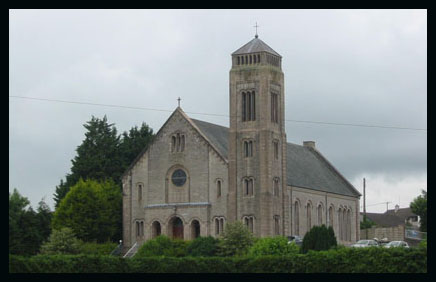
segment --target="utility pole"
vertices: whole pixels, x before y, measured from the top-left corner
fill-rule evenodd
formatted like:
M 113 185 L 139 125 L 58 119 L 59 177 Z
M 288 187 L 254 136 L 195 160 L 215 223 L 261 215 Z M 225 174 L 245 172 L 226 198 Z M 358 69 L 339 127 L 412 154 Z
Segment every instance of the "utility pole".
M 364 218 L 366 218 L 366 185 L 365 178 L 363 178 L 363 208 Z
M 385 211 L 388 211 L 388 204 L 392 202 L 386 202 L 386 206 L 387 210 Z

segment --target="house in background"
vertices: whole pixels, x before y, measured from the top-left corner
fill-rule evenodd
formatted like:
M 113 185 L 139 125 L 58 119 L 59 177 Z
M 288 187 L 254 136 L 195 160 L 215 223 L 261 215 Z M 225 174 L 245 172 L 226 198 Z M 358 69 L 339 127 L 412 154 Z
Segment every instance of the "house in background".
M 375 223 L 376 225 L 370 228 L 361 230 L 360 235 L 360 239 L 371 239 L 376 238 L 381 239 L 386 238 L 390 241 L 405 241 L 409 243 L 409 245 L 416 245 L 419 241 L 412 239 L 406 238 L 405 234 L 407 229 L 419 230 L 419 216 L 413 213 L 410 208 L 399 208 L 399 205 L 395 205 L 395 209 L 388 210 L 384 213 L 366 213 L 367 218 Z M 363 221 L 363 213 L 360 213 L 360 220 Z

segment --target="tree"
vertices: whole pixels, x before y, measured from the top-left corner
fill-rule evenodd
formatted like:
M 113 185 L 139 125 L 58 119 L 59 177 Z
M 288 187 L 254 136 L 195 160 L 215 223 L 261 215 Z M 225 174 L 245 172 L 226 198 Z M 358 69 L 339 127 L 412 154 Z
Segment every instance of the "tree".
M 420 217 L 420 230 L 423 232 L 427 232 L 427 191 L 423 190 L 422 190 L 422 195 L 420 195 L 413 200 L 410 204 L 411 211 Z
M 243 255 L 247 253 L 249 248 L 253 245 L 254 241 L 253 235 L 242 222 L 236 221 L 231 223 L 227 223 L 219 243 L 219 251 L 220 255 L 226 256 Z
M 327 250 L 337 245 L 336 236 L 335 238 L 334 232 L 331 226 L 327 228 L 324 224 L 320 226 L 314 226 L 310 231 L 306 233 L 303 239 L 303 242 L 301 250 L 302 253 L 306 253 L 310 250 L 317 250 L 315 251 L 323 250 Z
M 371 220 L 365 215 L 363 217 L 363 221 L 360 222 L 360 229 L 365 229 L 370 228 L 375 225 L 377 224 Z
M 11 254 L 30 255 L 36 254 L 42 243 L 50 235 L 50 226 L 51 212 L 49 208 L 43 200 L 39 201 L 39 206 L 36 213 L 32 208 L 28 199 L 20 195 L 17 189 L 14 189 L 13 193 L 9 195 L 9 251 Z
M 133 161 L 137 157 L 141 151 L 145 150 L 152 140 L 154 136 L 153 131 L 147 124 L 143 122 L 140 128 L 136 126 L 132 127 L 129 132 L 123 132 L 121 141 L 120 146 L 120 153 L 122 158 L 123 164 L 123 172 Z
M 59 229 L 63 227 L 70 227 L 79 238 L 85 241 L 90 241 L 105 242 L 109 239 L 113 241 L 121 239 L 121 222 L 122 196 L 119 190 L 119 186 L 112 180 L 98 181 L 90 179 L 86 180 L 80 179 L 70 190 L 65 197 L 60 203 L 53 216 L 52 225 L 53 229 Z
M 76 238 L 74 233 L 71 228 L 63 228 L 59 230 L 55 230 L 54 229 L 47 242 L 42 245 L 40 250 L 41 254 L 78 254 L 80 251 L 80 247 L 82 242 Z

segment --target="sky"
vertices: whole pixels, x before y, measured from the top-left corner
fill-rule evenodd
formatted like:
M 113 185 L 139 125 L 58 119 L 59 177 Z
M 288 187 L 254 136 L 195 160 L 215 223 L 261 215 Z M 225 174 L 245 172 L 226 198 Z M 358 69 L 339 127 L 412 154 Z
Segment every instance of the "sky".
M 34 209 L 43 198 L 53 210 L 55 188 L 70 170 L 77 148 L 84 138 L 84 125 L 93 116 L 101 118 L 105 115 L 120 133 L 145 121 L 156 133 L 177 106 L 177 98 L 181 96 L 181 107 L 190 117 L 229 127 L 229 73 L 231 66 L 231 53 L 253 39 L 257 21 L 259 38 L 281 55 L 285 82 L 285 112 L 287 141 L 298 144 L 309 139 L 315 141 L 318 150 L 362 193 L 365 177 L 367 212 L 384 212 L 398 204 L 404 208 L 427 187 L 427 131 L 303 123 L 295 120 L 359 124 L 427 129 L 427 10 L 9 10 L 9 193 L 15 188 L 30 201 Z M 156 110 L 146 110 L 23 99 L 14 96 L 147 108 Z M 194 113 L 220 114 L 225 116 L 202 115 Z

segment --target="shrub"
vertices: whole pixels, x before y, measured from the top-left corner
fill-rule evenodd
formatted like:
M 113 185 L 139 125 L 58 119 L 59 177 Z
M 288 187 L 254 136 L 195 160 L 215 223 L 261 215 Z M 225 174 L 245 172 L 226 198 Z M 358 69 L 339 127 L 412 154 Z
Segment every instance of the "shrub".
M 422 240 L 419 244 L 418 247 L 422 248 L 427 249 L 427 239 Z
M 91 242 L 86 242 L 80 245 L 79 251 L 81 254 L 98 255 L 110 255 L 113 250 L 117 247 L 117 244 L 112 242 L 101 243 Z
M 71 228 L 63 228 L 59 230 L 53 230 L 47 242 L 42 245 L 40 251 L 41 254 L 76 254 L 80 252 L 80 247 L 82 242 L 76 238 L 74 233 Z
M 289 244 L 287 238 L 282 236 L 278 236 L 276 237 L 270 237 L 257 239 L 253 246 L 249 250 L 248 254 L 251 256 L 280 255 L 278 256 L 291 255 L 295 255 L 299 253 L 299 247 L 293 242 Z
M 396 248 L 339 248 L 326 251 L 310 251 L 306 254 L 299 254 L 287 256 L 233 257 L 185 257 L 181 258 L 171 257 L 143 257 L 131 259 L 125 259 L 112 256 L 78 255 L 39 255 L 31 257 L 23 257 L 9 254 L 9 273 L 36 273 L 40 272 L 51 273 L 89 273 L 93 272 L 122 273 L 201 273 L 273 273 L 395 273 L 427 273 L 427 250 L 420 248 L 412 248 L 408 249 Z
M 211 236 L 206 236 L 208 237 L 199 237 L 192 241 L 190 243 L 187 249 L 187 254 L 191 256 L 215 256 L 217 253 L 219 240 Z
M 310 250 L 317 250 L 315 251 L 323 250 L 327 250 L 333 247 L 337 246 L 336 238 L 333 230 L 331 226 L 328 228 L 324 225 L 320 226 L 315 226 L 308 232 L 306 234 L 303 239 L 303 242 L 301 250 L 302 253 L 306 253 Z
M 159 256 L 178 257 L 187 256 L 187 249 L 189 242 L 183 240 L 177 239 L 173 240 L 164 235 L 161 235 L 153 239 L 147 241 L 141 246 L 136 254 L 135 254 L 134 258 L 142 257 Z
M 226 224 L 223 234 L 219 242 L 219 254 L 223 256 L 230 256 L 237 255 L 235 256 L 245 255 L 254 242 L 253 234 L 249 231 L 243 223 L 239 221 L 234 221 L 236 222 Z

